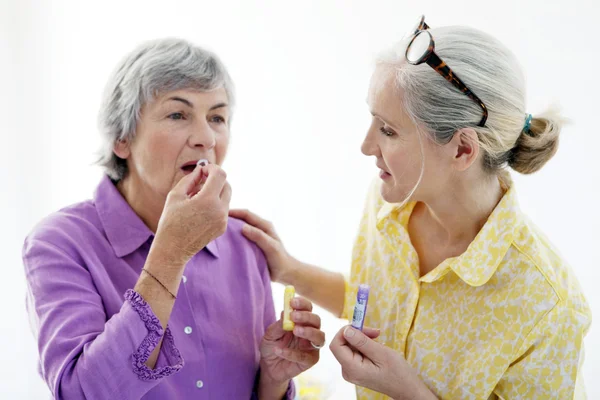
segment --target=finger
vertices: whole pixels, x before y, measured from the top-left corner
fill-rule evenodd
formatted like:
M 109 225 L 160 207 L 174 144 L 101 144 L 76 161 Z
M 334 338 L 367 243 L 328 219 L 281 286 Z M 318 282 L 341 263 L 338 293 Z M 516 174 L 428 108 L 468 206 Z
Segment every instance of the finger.
M 186 175 L 177 183 L 173 189 L 174 192 L 185 195 L 190 195 L 199 184 L 203 177 L 203 169 L 197 166 L 190 174 Z
M 324 346 L 326 342 L 325 333 L 317 328 L 301 326 L 295 326 L 293 332 L 296 337 L 302 338 L 307 340 L 311 342 L 315 345 L 319 347 Z
M 372 360 L 378 360 L 381 351 L 380 344 L 374 341 L 362 332 L 356 329 L 351 326 L 347 326 L 347 327 L 343 329 L 343 335 L 347 342 L 355 349 L 366 356 L 368 358 Z
M 287 331 L 283 330 L 282 320 L 281 319 L 268 326 L 262 338 L 266 341 L 271 342 L 276 342 L 282 347 L 288 347 L 295 337 L 292 332 Z
M 201 168 L 205 175 L 207 175 L 206 181 L 204 185 L 199 193 L 202 193 L 211 196 L 219 196 L 223 189 L 226 183 L 227 176 L 224 170 L 218 166 L 214 164 L 210 164 Z
M 321 319 L 318 315 L 311 312 L 305 311 L 293 311 L 291 314 L 291 318 L 295 323 L 303 325 L 310 326 L 317 328 L 321 328 Z
M 315 364 L 315 363 L 318 358 L 318 352 L 297 350 L 293 349 L 285 348 L 275 348 L 275 354 L 280 357 L 289 361 L 295 362 L 306 368 L 308 368 Z
M 201 175 L 198 182 L 194 182 L 194 185 L 188 192 L 189 197 L 194 197 L 197 193 L 201 191 L 207 178 L 206 171 L 201 168 L 203 167 L 199 166 L 200 172 L 201 170 Z
M 242 232 L 244 236 L 250 240 L 255 243 L 266 253 L 275 246 L 276 242 L 273 238 L 263 231 L 249 224 L 245 224 L 242 228 Z M 236 217 L 230 214 L 233 218 L 237 218 Z
M 375 339 L 380 336 L 381 332 L 380 329 L 376 328 L 364 327 L 363 329 L 363 333 L 367 336 L 372 339 Z
M 283 322 L 282 324 L 283 316 L 283 312 L 279 320 L 272 324 L 268 326 L 264 333 L 264 337 L 266 340 L 273 341 L 279 340 L 281 338 L 288 332 L 283 329 Z
M 271 223 L 248 210 L 242 209 L 234 209 L 229 211 L 230 216 L 243 220 L 252 226 L 261 230 L 271 236 L 277 237 Z
M 229 211 L 229 215 L 232 217 L 248 222 L 247 220 L 247 216 L 250 212 L 249 210 L 245 209 L 232 209 Z
M 313 307 L 312 303 L 309 300 L 302 297 L 296 297 L 291 301 L 291 305 L 294 310 L 299 311 L 312 311 Z
M 344 328 L 342 328 L 335 336 L 332 340 L 329 346 L 330 350 L 334 356 L 341 365 L 345 365 L 350 362 L 351 362 L 354 356 L 354 351 L 349 345 L 343 334 Z

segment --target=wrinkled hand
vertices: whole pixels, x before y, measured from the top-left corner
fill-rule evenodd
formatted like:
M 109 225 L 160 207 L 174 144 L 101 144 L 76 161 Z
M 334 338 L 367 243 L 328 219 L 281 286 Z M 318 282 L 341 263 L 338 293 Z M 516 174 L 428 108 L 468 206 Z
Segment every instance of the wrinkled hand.
M 155 243 L 160 242 L 162 249 L 168 249 L 171 258 L 185 263 L 208 244 L 226 231 L 228 218 L 229 205 L 231 197 L 231 188 L 226 179 L 226 173 L 217 165 L 211 164 L 203 167 L 197 166 L 192 173 L 183 177 L 169 193 L 157 229 Z
M 342 367 L 342 374 L 345 380 L 355 384 L 384 394 L 397 400 L 406 399 L 432 399 L 436 398 L 420 379 L 418 375 L 406 361 L 401 354 L 373 340 L 381 334 L 379 330 L 365 327 L 363 332 L 350 326 L 346 326 L 340 330 L 330 344 L 330 349 Z
M 229 211 L 230 216 L 247 222 L 242 231 L 245 237 L 257 244 L 265 254 L 270 272 L 271 278 L 274 282 L 284 283 L 285 277 L 297 262 L 293 257 L 291 257 L 284 247 L 281 240 L 277 234 L 272 223 L 247 210 L 237 209 Z
M 260 363 L 261 373 L 261 380 L 266 380 L 277 383 L 288 381 L 314 365 L 318 362 L 320 352 L 310 342 L 321 348 L 325 343 L 325 334 L 320 330 L 321 324 L 321 318 L 312 312 L 312 303 L 304 298 L 296 297 L 291 302 L 292 308 L 291 319 L 296 323 L 293 332 L 283 330 L 282 319 L 278 320 L 267 328 L 260 346 L 261 359 Z

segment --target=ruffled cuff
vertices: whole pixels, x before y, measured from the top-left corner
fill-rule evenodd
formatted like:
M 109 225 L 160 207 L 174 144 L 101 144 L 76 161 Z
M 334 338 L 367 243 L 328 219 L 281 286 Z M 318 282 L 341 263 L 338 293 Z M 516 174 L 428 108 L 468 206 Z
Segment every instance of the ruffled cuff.
M 151 381 L 161 379 L 179 371 L 184 366 L 184 361 L 179 351 L 175 345 L 174 340 L 169 328 L 163 330 L 160 322 L 141 295 L 133 290 L 129 289 L 125 294 L 125 299 L 128 301 L 144 323 L 148 333 L 136 351 L 132 356 L 132 363 L 133 369 L 140 379 L 146 381 Z M 167 365 L 151 369 L 145 364 L 153 351 L 159 343 L 161 338 L 163 339 L 161 351 L 170 365 Z

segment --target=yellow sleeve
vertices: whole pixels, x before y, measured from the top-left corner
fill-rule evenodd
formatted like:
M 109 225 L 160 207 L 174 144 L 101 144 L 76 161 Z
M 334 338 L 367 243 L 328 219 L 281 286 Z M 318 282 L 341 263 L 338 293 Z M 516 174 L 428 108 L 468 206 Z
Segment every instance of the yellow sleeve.
M 365 237 L 369 235 L 369 224 L 375 224 L 373 217 L 380 205 L 377 201 L 379 190 L 378 179 L 374 179 L 370 185 L 366 199 L 362 217 L 360 223 L 357 236 L 354 243 L 352 254 L 351 269 L 351 273 L 349 277 L 345 276 L 345 291 L 343 311 L 340 318 L 345 319 L 351 319 L 352 316 L 359 284 L 365 281 L 366 272 L 361 264 L 358 260 L 362 259 L 360 256 L 361 252 L 369 250 L 365 248 Z
M 358 290 L 358 284 L 352 282 L 351 278 L 345 277 L 345 288 L 344 305 L 342 313 L 340 318 L 345 319 L 350 321 L 352 318 Z
M 559 303 L 538 323 L 525 339 L 517 356 L 497 385 L 494 391 L 496 395 L 505 400 L 521 398 L 566 399 L 586 399 L 581 370 L 583 359 L 583 339 L 590 322 L 588 317 Z
M 344 296 L 344 305 L 342 309 L 342 312 L 339 318 L 344 319 L 348 319 L 349 314 L 347 310 L 347 308 L 350 302 L 351 302 L 348 297 L 350 295 L 349 291 L 350 291 L 349 277 L 345 275 L 344 278 L 345 289 Z

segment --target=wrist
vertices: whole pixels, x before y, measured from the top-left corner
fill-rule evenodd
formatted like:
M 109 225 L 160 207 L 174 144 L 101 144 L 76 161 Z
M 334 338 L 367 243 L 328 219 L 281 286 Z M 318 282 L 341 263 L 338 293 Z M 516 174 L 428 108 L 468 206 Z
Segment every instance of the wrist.
M 285 264 L 286 268 L 281 270 L 283 271 L 276 277 L 275 281 L 284 285 L 297 285 L 297 277 L 302 269 L 302 263 L 293 257 L 292 256 L 288 256 Z
M 421 380 L 421 389 L 419 392 L 419 397 L 417 398 L 424 400 L 438 400 L 438 398 Z
M 426 400 L 438 400 L 437 396 L 433 393 L 421 379 L 415 371 L 411 368 L 408 372 L 408 376 L 413 375 L 413 376 L 407 379 L 400 379 L 394 380 L 394 386 L 388 395 L 395 400 L 409 400 L 413 399 Z
M 156 236 L 150 248 L 147 260 L 154 264 L 161 265 L 161 269 L 183 270 L 188 261 L 192 258 L 186 254 L 186 253 L 180 250 L 177 246 L 162 240 L 159 236 Z
M 259 400 L 279 400 L 283 399 L 287 392 L 289 385 L 290 380 L 281 381 L 277 381 L 273 379 L 261 368 L 259 379 L 257 392 Z

